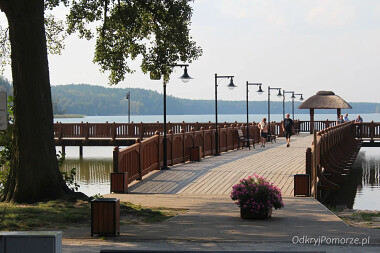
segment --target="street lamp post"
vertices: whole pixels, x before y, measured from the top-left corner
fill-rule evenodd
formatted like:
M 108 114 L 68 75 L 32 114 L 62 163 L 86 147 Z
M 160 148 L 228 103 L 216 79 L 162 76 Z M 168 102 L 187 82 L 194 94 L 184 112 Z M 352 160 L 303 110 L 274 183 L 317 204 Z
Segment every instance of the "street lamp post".
M 285 117 L 285 93 L 289 93 L 293 94 L 291 98 L 293 99 L 295 98 L 294 95 L 294 91 L 286 91 L 284 89 L 282 95 L 283 93 L 283 120 Z
M 126 94 L 126 98 L 128 101 L 128 123 L 130 123 L 130 92 L 129 90 Z
M 299 95 L 300 95 L 300 101 L 303 101 L 304 100 L 302 96 L 304 95 L 302 94 L 293 94 L 292 99 L 292 107 L 293 121 L 295 119 L 294 106 L 294 100 L 296 97 L 294 96 Z
M 278 90 L 278 94 L 277 95 L 278 97 L 282 97 L 281 90 L 281 88 L 271 88 L 269 85 L 268 87 L 268 141 L 272 140 L 271 139 L 271 132 L 270 121 L 271 123 L 270 118 L 270 90 Z
M 248 95 L 249 91 L 248 86 L 251 85 L 259 86 L 257 93 L 262 94 L 264 92 L 261 87 L 262 85 L 262 83 L 249 83 L 247 80 L 246 85 L 246 107 L 247 117 L 246 115 L 247 120 L 246 137 L 248 139 L 250 138 L 249 131 L 249 112 L 248 99 Z M 249 141 L 245 142 L 247 143 L 246 145 L 250 150 L 250 145 Z
M 235 76 L 218 76 L 216 73 L 215 75 L 215 154 L 213 155 L 217 156 L 220 155 L 219 150 L 219 144 L 218 125 L 218 119 L 217 100 L 217 86 L 218 88 L 217 79 L 220 78 L 229 78 L 230 80 L 230 82 L 228 86 L 229 89 L 232 89 L 236 87 L 233 82 L 233 77 Z
M 163 91 L 164 95 L 163 102 L 164 117 L 163 130 L 164 134 L 163 143 L 163 165 L 162 169 L 165 170 L 165 169 L 169 169 L 167 163 L 167 133 L 166 114 L 166 82 L 164 78 L 163 79 Z M 180 78 L 182 81 L 186 83 L 187 82 L 191 79 L 194 79 L 188 75 L 187 70 L 188 64 L 176 64 L 171 66 L 172 67 L 184 67 L 184 73 Z

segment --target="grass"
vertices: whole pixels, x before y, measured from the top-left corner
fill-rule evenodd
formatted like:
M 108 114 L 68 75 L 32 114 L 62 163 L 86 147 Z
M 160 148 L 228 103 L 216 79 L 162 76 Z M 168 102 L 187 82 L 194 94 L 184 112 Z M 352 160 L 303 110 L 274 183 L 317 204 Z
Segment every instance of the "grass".
M 176 216 L 183 213 L 187 211 L 186 209 L 179 209 L 159 207 L 151 209 L 144 207 L 140 205 L 136 205 L 129 202 L 123 202 L 121 205 L 121 224 L 129 224 L 150 223 L 161 222 Z
M 0 231 L 38 230 L 44 228 L 51 228 L 60 229 L 79 225 L 90 226 L 91 218 L 91 206 L 89 202 L 80 201 L 76 202 L 71 202 L 60 200 L 44 202 L 33 204 L 24 204 L 0 203 Z M 140 224 L 160 222 L 176 216 L 186 211 L 185 209 L 157 208 L 149 208 L 123 201 L 120 205 L 120 218 L 121 224 Z
M 348 224 L 352 226 L 361 227 L 380 229 L 380 212 L 378 211 L 358 210 L 338 209 L 329 207 L 329 209 L 333 212 L 341 219 Z
M 72 224 L 85 223 L 82 221 L 88 221 L 90 216 L 90 203 L 81 201 L 75 202 L 62 201 L 58 200 L 56 201 L 42 202 L 34 204 L 24 204 L 0 203 L 0 230 L 6 231 L 15 230 L 31 230 L 39 228 L 64 228 Z

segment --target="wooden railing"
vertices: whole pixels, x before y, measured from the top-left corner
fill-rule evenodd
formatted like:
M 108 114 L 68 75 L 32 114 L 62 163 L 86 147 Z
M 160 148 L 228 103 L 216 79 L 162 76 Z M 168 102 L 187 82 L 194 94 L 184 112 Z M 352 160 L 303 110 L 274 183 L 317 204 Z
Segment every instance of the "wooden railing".
M 135 180 L 141 180 L 143 176 L 150 172 L 161 168 L 163 164 L 163 137 L 157 130 L 154 136 L 142 141 L 138 138 L 136 144 L 120 150 L 117 146 L 114 150 L 114 172 L 128 172 L 128 185 Z M 173 165 L 186 162 L 190 160 L 190 148 L 195 147 L 201 147 L 203 157 L 215 154 L 215 131 L 211 126 L 206 129 L 202 127 L 197 132 L 193 127 L 188 133 L 181 129 L 180 133 L 174 133 L 171 129 L 167 135 L 167 157 L 168 165 Z M 224 152 L 242 147 L 243 143 L 239 143 L 237 129 L 242 129 L 245 134 L 246 127 L 233 124 L 219 129 L 219 151 Z M 255 139 L 256 144 L 259 140 L 259 128 L 253 124 L 249 126 L 250 136 Z
M 54 137 L 58 139 L 67 138 L 82 138 L 86 139 L 91 138 L 108 138 L 112 139 L 119 138 L 138 138 L 142 139 L 153 136 L 157 130 L 158 131 L 163 134 L 163 123 L 107 123 L 109 122 L 103 123 L 66 123 L 56 122 L 54 125 Z M 173 123 L 167 122 L 167 129 L 171 129 L 173 133 L 180 133 L 183 128 L 187 133 L 192 129 L 198 131 L 202 128 L 207 129 L 210 127 L 215 127 L 215 124 L 210 122 L 206 123 L 201 123 L 197 122 L 193 123 L 184 122 L 180 123 Z M 221 128 L 225 125 L 230 125 L 231 123 L 224 122 L 217 125 Z M 232 124 L 245 124 L 235 122 Z
M 111 139 L 120 138 L 138 138 L 143 139 L 154 135 L 156 131 L 163 133 L 163 123 L 82 123 L 62 123 L 58 122 L 54 124 L 54 130 L 55 138 L 59 139 L 66 138 L 82 138 L 86 139 L 91 138 L 107 138 Z M 180 133 L 182 129 L 189 133 L 191 129 L 198 131 L 202 128 L 205 129 L 214 128 L 215 124 L 210 122 L 206 123 L 201 123 L 197 122 L 193 123 L 184 122 L 180 123 L 168 123 L 167 124 L 167 129 L 171 129 L 173 133 Z M 369 138 L 372 140 L 375 138 L 380 138 L 380 123 L 376 123 L 372 121 L 356 125 L 361 128 L 362 138 Z M 336 121 L 327 121 L 314 121 L 314 129 L 319 131 L 336 125 Z M 301 121 L 295 120 L 295 128 L 300 132 L 310 132 L 310 121 Z M 277 136 L 283 136 L 281 122 L 271 122 L 271 132 Z M 222 128 L 226 125 L 236 124 L 243 125 L 246 123 L 228 123 L 224 122 L 217 125 Z
M 346 123 L 329 127 L 318 132 L 314 131 L 314 138 L 312 147 L 306 150 L 306 173 L 310 175 L 311 184 L 310 185 L 314 198 L 320 198 L 324 192 L 338 189 L 344 182 L 349 172 L 349 168 L 353 163 L 359 151 L 361 142 L 356 139 L 356 125 L 352 122 L 348 122 Z

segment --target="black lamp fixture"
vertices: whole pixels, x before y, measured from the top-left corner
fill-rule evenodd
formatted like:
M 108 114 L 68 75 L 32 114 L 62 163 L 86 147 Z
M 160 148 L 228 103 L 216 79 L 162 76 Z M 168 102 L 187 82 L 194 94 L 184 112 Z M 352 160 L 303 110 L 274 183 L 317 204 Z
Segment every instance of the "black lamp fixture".
M 182 76 L 180 77 L 179 77 L 182 81 L 182 82 L 186 83 L 192 79 L 194 79 L 188 75 L 188 73 L 187 68 L 188 64 L 179 64 L 174 66 L 182 66 L 180 67 L 184 66 L 184 72 Z
M 164 103 L 163 101 L 164 113 L 164 117 L 163 130 L 164 134 L 163 143 L 163 167 L 161 168 L 162 170 L 169 169 L 168 167 L 167 160 L 167 132 L 166 113 L 166 82 L 164 79 L 163 83 Z M 184 74 L 179 78 L 185 83 L 194 78 L 192 78 L 190 77 L 187 72 L 187 67 L 190 65 L 186 64 L 173 64 L 175 65 L 171 65 L 171 67 L 184 67 Z
M 304 100 L 302 96 L 304 94 L 297 94 L 293 94 L 292 99 L 292 107 L 293 121 L 295 119 L 294 106 L 294 100 L 296 97 L 296 95 L 298 96 L 299 95 L 300 97 L 300 99 L 298 100 L 303 101 Z
M 262 83 L 249 83 L 247 80 L 246 85 L 246 118 L 247 122 L 246 133 L 246 138 L 249 139 L 250 139 L 249 128 L 249 112 L 248 99 L 248 95 L 249 91 L 248 86 L 251 85 L 258 86 L 257 94 L 258 93 L 260 95 L 264 92 L 261 87 L 262 85 Z M 250 148 L 250 144 L 248 140 L 246 143 L 246 146 Z
M 286 91 L 284 89 L 282 95 L 283 93 L 283 120 L 285 117 L 285 94 L 287 93 L 292 94 L 291 98 L 293 99 L 295 98 L 294 93 L 294 91 Z
M 269 85 L 268 87 L 268 141 L 271 140 L 271 132 L 270 121 L 271 123 L 270 118 L 270 90 L 278 90 L 277 98 L 278 97 L 282 97 L 281 90 L 281 88 L 271 88 Z
M 217 80 L 219 78 L 229 78 L 230 80 L 230 82 L 227 87 L 231 90 L 237 87 L 233 82 L 233 80 L 234 76 L 218 76 L 216 73 L 215 76 L 215 151 L 214 155 L 216 156 L 220 155 L 219 150 L 219 144 L 218 125 L 218 120 L 217 101 L 217 89 L 218 85 Z

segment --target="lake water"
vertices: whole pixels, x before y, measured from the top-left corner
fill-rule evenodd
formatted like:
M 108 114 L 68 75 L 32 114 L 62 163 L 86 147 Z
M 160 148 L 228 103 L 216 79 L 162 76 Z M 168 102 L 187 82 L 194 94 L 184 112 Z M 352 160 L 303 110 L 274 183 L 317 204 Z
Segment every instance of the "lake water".
M 76 181 L 80 186 L 79 190 L 90 196 L 97 194 L 108 194 L 110 191 L 110 174 L 112 171 L 112 155 L 113 147 L 83 147 L 83 158 L 79 158 L 79 147 L 66 147 L 66 160 L 62 169 L 67 172 L 73 168 L 77 169 Z M 362 148 L 358 156 L 357 166 L 351 173 L 351 181 L 349 189 L 342 194 L 345 196 L 339 199 L 346 199 L 345 205 L 351 208 L 363 210 L 380 210 L 380 170 L 380 148 Z M 54 121 L 71 122 L 127 122 L 128 117 L 124 116 L 92 116 L 83 118 L 58 119 Z M 214 120 L 214 115 L 168 115 L 168 121 L 175 122 L 196 122 L 206 122 Z M 144 116 L 136 116 L 130 118 L 136 122 L 151 122 L 162 121 L 162 116 L 158 115 L 148 115 Z M 247 119 L 245 115 L 220 115 L 218 119 L 221 122 L 225 121 L 229 122 L 238 121 L 243 122 Z M 380 114 L 361 114 L 365 121 L 380 121 Z M 333 119 L 335 115 L 327 114 L 317 114 L 315 118 L 318 120 Z M 250 121 L 259 120 L 267 115 L 250 115 Z M 301 114 L 295 118 L 302 120 L 308 120 L 309 115 Z M 271 119 L 276 120 L 281 120 L 282 115 L 271 115 Z M 58 152 L 61 147 L 57 147 Z
M 60 118 L 54 119 L 54 122 L 71 123 L 87 122 L 92 123 L 102 123 L 109 122 L 124 123 L 128 122 L 128 115 L 122 116 L 87 116 L 83 118 Z M 167 115 L 167 122 L 176 122 L 176 123 L 184 121 L 187 122 L 215 122 L 215 115 L 211 114 L 207 114 L 203 115 Z M 147 123 L 158 122 L 163 122 L 163 115 L 131 115 L 131 122 L 139 123 L 142 122 Z M 234 121 L 242 122 L 246 122 L 246 114 L 219 114 L 218 117 L 218 122 L 236 122 Z M 380 113 L 376 113 L 372 114 L 361 114 L 361 116 L 366 123 L 372 121 L 379 122 L 380 120 Z M 321 120 L 336 120 L 336 114 L 314 114 L 314 120 L 318 121 Z M 267 114 L 249 114 L 249 121 L 252 122 L 252 121 L 259 122 L 265 117 L 267 118 Z M 310 120 L 309 114 L 295 114 L 295 119 L 304 120 Z M 283 119 L 281 114 L 271 114 L 271 121 L 280 121 Z M 351 120 L 355 119 L 357 115 L 352 114 L 348 116 Z
M 360 179 L 359 182 L 353 204 L 353 209 L 365 210 L 380 210 L 380 152 L 380 148 L 376 147 L 366 147 L 361 149 L 358 160 L 358 167 L 355 169 L 363 172 L 360 178 L 360 172 L 357 174 Z

